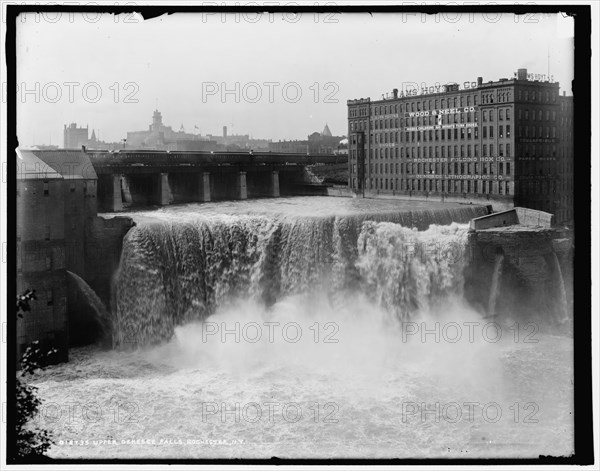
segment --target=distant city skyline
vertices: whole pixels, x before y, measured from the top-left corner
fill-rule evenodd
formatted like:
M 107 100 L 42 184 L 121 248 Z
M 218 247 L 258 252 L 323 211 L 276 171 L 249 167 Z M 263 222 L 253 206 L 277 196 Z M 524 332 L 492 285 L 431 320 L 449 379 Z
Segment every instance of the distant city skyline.
M 310 14 L 294 15 L 176 14 L 143 21 L 139 15 L 98 15 L 64 14 L 56 21 L 35 21 L 34 13 L 17 22 L 17 129 L 21 145 L 62 144 L 63 125 L 73 123 L 94 129 L 99 140 L 117 142 L 126 137 L 126 132 L 148 129 L 154 109 L 160 109 L 166 124 L 179 131 L 182 122 L 186 132 L 219 135 L 225 125 L 231 134 L 247 134 L 255 138 L 278 140 L 304 139 L 327 123 L 333 135 L 347 135 L 347 99 L 366 97 L 377 100 L 394 88 L 404 89 L 475 81 L 481 75 L 485 81 L 511 77 L 518 68 L 527 68 L 531 73 L 551 75 L 570 96 L 573 77 L 573 27 L 570 17 L 538 14 L 527 18 L 504 13 L 486 15 L 466 13 L 450 15 L 392 14 Z M 277 42 L 280 53 L 272 53 L 273 40 Z

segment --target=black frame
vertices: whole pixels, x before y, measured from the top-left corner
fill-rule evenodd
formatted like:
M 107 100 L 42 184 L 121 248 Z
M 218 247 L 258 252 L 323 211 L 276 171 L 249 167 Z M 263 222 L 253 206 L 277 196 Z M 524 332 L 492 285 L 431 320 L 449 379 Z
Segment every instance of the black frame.
M 541 456 L 537 459 L 281 459 L 184 459 L 180 460 L 158 459 L 49 459 L 37 463 L 58 464 L 155 464 L 338 465 L 473 465 L 477 464 L 498 465 L 582 465 L 594 463 L 592 392 L 591 297 L 591 27 L 591 7 L 587 5 L 528 5 L 459 6 L 366 6 L 238 6 L 234 7 L 212 6 L 113 6 L 7 5 L 6 16 L 7 100 L 7 231 L 8 242 L 7 279 L 7 388 L 7 464 L 34 464 L 17 460 L 14 453 L 15 431 L 11 426 L 15 421 L 16 413 L 14 392 L 16 385 L 16 317 L 12 315 L 16 290 L 16 216 L 16 179 L 10 177 L 16 174 L 16 162 L 13 156 L 18 144 L 16 130 L 17 114 L 16 83 L 16 34 L 17 16 L 21 13 L 48 12 L 103 12 L 116 14 L 138 12 L 146 19 L 177 12 L 258 12 L 357 13 L 361 12 L 422 13 L 434 14 L 443 12 L 510 13 L 520 14 L 535 13 L 563 13 L 573 17 L 575 26 L 575 79 L 573 85 L 574 101 L 574 173 L 579 177 L 574 188 L 574 218 L 577 229 L 575 236 L 577 249 L 574 254 L 574 310 L 577 314 L 573 329 L 574 344 L 575 418 L 575 453 L 568 457 Z

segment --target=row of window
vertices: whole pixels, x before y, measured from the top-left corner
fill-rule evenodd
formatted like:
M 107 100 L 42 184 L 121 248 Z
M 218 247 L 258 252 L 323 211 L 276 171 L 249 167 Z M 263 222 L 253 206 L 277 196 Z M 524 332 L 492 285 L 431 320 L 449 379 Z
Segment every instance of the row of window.
M 517 182 L 517 187 L 520 194 L 527 195 L 532 195 L 536 196 L 552 194 L 556 193 L 557 189 L 556 181 L 548 180 L 529 180 L 525 181 Z
M 523 138 L 557 138 L 556 126 L 549 127 L 551 126 L 538 126 L 536 134 L 536 126 L 519 126 L 519 133 L 518 137 Z
M 43 184 L 43 195 L 45 196 L 49 196 L 50 194 L 50 186 L 48 181 L 44 181 Z M 74 193 L 75 193 L 76 189 L 76 185 L 74 182 L 70 182 L 69 185 L 69 192 Z M 83 193 L 87 195 L 87 183 L 83 188 Z M 21 192 L 19 186 L 17 186 L 17 196 L 21 196 Z M 35 186 L 34 184 L 33 189 L 33 194 L 35 194 Z
M 431 125 L 438 124 L 438 116 L 427 116 L 423 117 L 418 117 L 402 118 L 375 119 L 371 116 L 372 128 L 377 129 L 384 129 L 401 128 L 405 126 L 410 126 Z M 556 122 L 556 111 L 552 110 L 533 110 L 520 108 L 517 112 L 519 120 L 544 121 L 542 120 Z M 442 115 L 442 124 L 471 122 L 478 122 L 478 112 L 468 112 L 466 113 L 459 113 Z M 507 121 L 511 120 L 511 108 L 499 108 L 497 113 L 498 117 L 498 121 Z M 364 121 L 350 121 L 350 131 L 366 131 L 368 122 Z M 482 110 L 482 122 L 494 122 L 495 118 L 495 110 Z M 561 116 L 560 121 L 561 125 L 572 125 L 570 118 Z
M 468 180 L 450 180 L 428 179 L 404 179 L 370 178 L 365 181 L 367 190 L 423 191 L 449 193 L 459 193 L 488 194 L 511 195 L 511 182 L 506 181 Z M 352 178 L 352 187 L 357 190 L 357 178 Z
M 505 121 L 503 120 L 510 121 L 511 119 L 511 108 L 498 108 L 498 121 Z M 492 110 L 482 110 L 482 121 L 485 122 L 489 121 L 494 123 L 495 110 L 491 109 Z
M 417 131 L 375 133 L 371 133 L 367 142 L 373 145 L 382 144 L 405 143 L 437 141 L 468 140 L 479 139 L 479 128 L 470 128 Z M 518 138 L 557 138 L 557 131 L 556 126 L 519 126 Z M 482 139 L 495 139 L 495 134 L 494 129 L 498 130 L 498 139 L 509 139 L 512 137 L 511 132 L 511 125 L 500 125 L 496 128 L 493 126 L 482 126 Z M 572 133 L 570 132 L 563 133 L 565 139 L 571 139 Z M 356 146 L 356 138 L 354 134 L 352 140 L 352 144 Z
M 413 101 L 406 103 L 378 105 L 374 106 L 372 114 L 377 116 L 382 115 L 415 111 L 424 111 L 442 108 L 452 108 L 478 105 L 478 93 L 471 95 L 463 95 L 439 99 L 422 99 Z M 540 90 L 520 89 L 517 92 L 519 101 L 555 103 L 557 98 L 557 92 L 548 90 L 544 91 Z M 504 89 L 502 90 L 492 90 L 488 92 L 482 92 L 481 104 L 492 104 L 496 101 L 502 103 L 511 101 L 512 97 L 510 89 Z M 358 115 L 357 111 L 360 109 L 362 111 L 361 115 L 366 115 L 366 107 L 350 109 L 350 116 L 354 117 Z
M 377 159 L 380 158 L 397 158 L 399 154 L 400 158 L 430 158 L 439 157 L 443 158 L 474 157 L 479 157 L 479 145 L 430 146 L 401 147 L 399 153 L 397 148 L 380 148 L 369 149 L 369 157 Z M 496 148 L 494 144 L 482 144 L 482 157 L 493 157 L 497 156 L 504 157 L 512 157 L 511 144 L 498 144 L 498 154 L 495 153 Z M 350 154 L 353 159 L 357 158 L 357 153 L 356 149 L 352 149 Z M 529 153 L 529 145 L 525 146 L 527 155 Z M 535 153 L 536 145 L 531 145 Z M 552 145 L 554 153 L 556 152 L 555 146 Z
M 413 101 L 406 103 L 400 103 L 385 105 L 377 105 L 372 107 L 372 115 L 377 117 L 381 115 L 394 114 L 408 112 L 427 111 L 432 110 L 470 106 L 478 106 L 478 94 L 472 95 L 464 95 L 446 98 L 436 99 L 422 99 Z
M 518 119 L 522 120 L 521 119 L 537 121 L 543 121 L 545 116 L 545 121 L 551 121 L 556 122 L 556 111 L 546 110 L 544 116 L 544 110 L 540 109 L 536 110 L 523 109 L 519 108 L 518 111 Z
M 392 173 L 405 175 L 415 174 L 456 175 L 494 175 L 497 169 L 498 175 L 507 176 L 511 176 L 511 162 L 488 162 L 478 163 L 480 162 L 460 163 L 456 162 L 450 163 L 441 163 L 436 163 L 398 163 L 384 163 L 369 163 L 369 174 L 377 173 L 382 174 Z M 356 164 L 352 165 L 352 173 L 356 174 L 357 170 Z
M 369 159 L 408 158 L 439 158 L 480 157 L 479 145 L 446 146 L 425 146 L 401 147 L 399 152 L 397 148 L 380 148 L 369 149 Z M 533 158 L 546 157 L 553 158 L 557 157 L 557 146 L 554 144 L 528 144 L 521 144 L 519 155 L 523 158 Z M 513 157 L 511 143 L 497 145 L 498 155 L 495 154 L 496 148 L 495 144 L 483 144 L 481 157 Z M 357 152 L 355 148 L 350 151 L 350 156 L 353 160 L 357 158 Z M 559 157 L 565 157 L 565 151 L 563 148 Z
M 551 92 L 547 90 L 546 91 L 536 90 L 519 89 L 517 93 L 518 93 L 518 101 L 530 101 L 547 102 L 556 102 L 557 94 L 556 90 Z

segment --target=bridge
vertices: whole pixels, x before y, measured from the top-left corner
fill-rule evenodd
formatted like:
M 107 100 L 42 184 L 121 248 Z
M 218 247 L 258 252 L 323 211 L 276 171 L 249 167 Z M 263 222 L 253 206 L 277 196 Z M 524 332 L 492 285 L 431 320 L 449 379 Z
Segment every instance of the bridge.
M 326 186 L 310 180 L 305 167 L 312 165 L 330 165 L 347 163 L 347 155 L 317 155 L 262 152 L 195 152 L 140 150 L 121 150 L 117 152 L 86 150 L 87 154 L 98 177 L 97 193 L 100 209 L 108 212 L 119 211 L 128 205 L 166 205 L 174 203 L 203 202 L 223 200 L 314 194 L 325 194 Z

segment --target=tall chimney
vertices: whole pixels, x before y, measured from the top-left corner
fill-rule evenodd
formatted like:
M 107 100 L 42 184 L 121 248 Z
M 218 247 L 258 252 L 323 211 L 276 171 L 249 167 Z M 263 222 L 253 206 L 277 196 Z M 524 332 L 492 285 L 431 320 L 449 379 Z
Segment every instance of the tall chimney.
M 227 136 L 227 126 L 223 126 L 223 137 L 226 138 Z
M 396 99 L 398 98 L 398 89 L 396 88 L 394 89 L 393 90 L 393 98 Z

